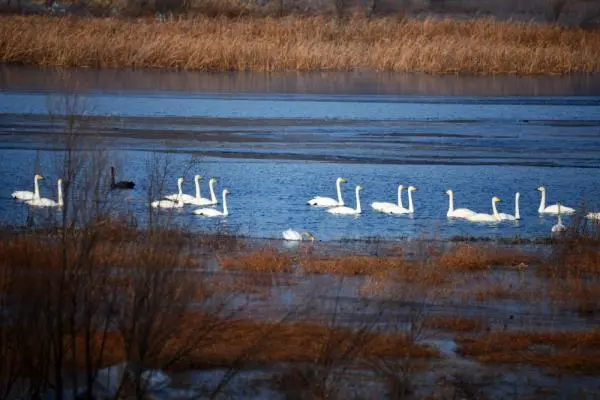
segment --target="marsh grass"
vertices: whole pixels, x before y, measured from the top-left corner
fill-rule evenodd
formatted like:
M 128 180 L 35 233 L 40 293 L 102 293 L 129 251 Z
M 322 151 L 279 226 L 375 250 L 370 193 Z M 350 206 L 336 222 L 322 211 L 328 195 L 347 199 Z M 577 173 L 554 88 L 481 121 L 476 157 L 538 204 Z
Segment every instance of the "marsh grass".
M 493 267 L 514 267 L 523 266 L 532 263 L 539 262 L 540 258 L 533 254 L 527 254 L 517 250 L 493 245 L 465 244 L 458 244 L 453 248 L 442 253 L 439 258 L 439 264 L 440 268 L 451 270 L 468 271 L 480 271 L 487 270 Z
M 291 272 L 292 268 L 292 257 L 273 248 L 265 247 L 265 248 L 252 251 L 246 254 L 223 255 L 218 257 L 218 261 L 221 268 L 228 269 L 235 269 L 259 272 L 267 272 L 274 273 Z
M 472 357 L 481 362 L 490 363 L 529 364 L 544 367 L 557 372 L 564 371 L 597 374 L 600 370 L 600 331 L 596 329 L 592 331 L 580 332 L 555 332 L 551 333 L 531 332 L 519 332 L 515 333 L 495 332 L 474 338 L 459 337 L 460 344 L 459 353 L 465 356 Z
M 316 274 L 349 275 L 374 275 L 383 273 L 403 266 L 405 262 L 402 257 L 386 257 L 364 256 L 354 256 L 346 256 L 334 258 L 321 258 L 305 257 L 301 259 L 299 265 L 302 270 L 307 273 Z
M 36 16 L 2 16 L 0 26 L 0 62 L 18 64 L 63 67 L 90 67 L 109 68 L 130 67 L 171 68 L 210 71 L 281 71 L 348 70 L 367 69 L 383 71 L 406 71 L 436 74 L 547 74 L 590 73 L 600 71 L 600 32 L 533 23 L 505 22 L 487 19 L 465 21 L 404 19 L 401 24 L 394 18 L 367 19 L 355 17 L 336 24 L 327 16 L 243 17 L 234 19 L 199 17 L 158 23 L 153 19 L 94 19 L 73 17 L 59 18 Z
M 463 333 L 478 332 L 483 331 L 486 327 L 486 323 L 483 319 L 458 316 L 432 316 L 425 319 L 424 326 L 429 329 Z

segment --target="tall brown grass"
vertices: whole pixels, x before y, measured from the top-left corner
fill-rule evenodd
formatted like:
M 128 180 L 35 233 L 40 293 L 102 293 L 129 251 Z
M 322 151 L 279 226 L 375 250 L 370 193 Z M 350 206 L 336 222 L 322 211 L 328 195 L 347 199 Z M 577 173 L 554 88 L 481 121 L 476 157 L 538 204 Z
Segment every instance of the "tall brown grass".
M 438 20 L 406 20 L 400 23 L 394 18 L 368 19 L 352 18 L 341 23 L 334 23 L 326 16 L 291 16 L 278 19 L 267 17 L 249 17 L 233 19 L 200 17 L 159 23 L 152 19 L 97 19 L 70 17 L 61 19 L 39 16 L 5 16 L 0 18 L 0 62 L 32 65 L 66 67 L 152 67 L 212 71 L 354 70 L 363 69 L 386 71 L 419 71 L 434 74 L 559 74 L 600 71 L 600 32 L 533 23 L 503 22 L 489 19 L 466 21 Z

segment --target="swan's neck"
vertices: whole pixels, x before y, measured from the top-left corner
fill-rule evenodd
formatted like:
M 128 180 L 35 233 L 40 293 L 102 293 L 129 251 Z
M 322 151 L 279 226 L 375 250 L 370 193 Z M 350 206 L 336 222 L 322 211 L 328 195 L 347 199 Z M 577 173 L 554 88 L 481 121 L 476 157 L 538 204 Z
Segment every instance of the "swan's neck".
M 519 201 L 519 196 L 517 195 L 515 195 L 515 219 L 520 219 Z
M 195 191 L 196 199 L 200 199 L 201 197 L 201 192 L 199 180 L 201 179 L 196 178 L 195 181 Z
M 181 181 L 178 181 L 177 186 L 178 184 L 178 194 L 180 198 L 183 193 L 182 190 L 182 185 Z
M 360 201 L 359 190 L 356 190 L 356 211 L 357 213 L 361 213 L 361 206 Z
M 448 195 L 449 199 L 449 205 L 448 212 L 450 213 L 454 211 L 453 197 L 453 193 L 449 193 Z
M 226 193 L 224 192 L 222 196 L 223 206 L 223 215 L 226 216 L 228 215 L 228 209 L 227 204 Z
M 412 213 L 414 212 L 414 209 L 412 196 L 412 192 L 410 189 L 408 192 L 409 208 L 409 212 Z
M 216 195 L 214 189 L 214 181 L 210 181 L 209 183 L 209 187 L 211 196 L 211 203 L 213 204 L 217 204 L 218 201 L 217 200 Z
M 336 183 L 337 196 L 338 200 L 338 205 L 343 206 L 344 204 L 344 202 L 342 198 L 341 189 L 341 183 L 342 182 L 338 181 Z
M 403 186 L 401 184 L 398 188 L 398 205 L 400 208 L 404 208 L 403 205 L 402 199 L 401 195 L 403 190 Z
M 545 191 L 541 191 L 541 196 L 540 205 L 538 211 L 539 212 L 541 213 L 542 212 L 545 210 L 546 196 L 546 195 Z
M 38 199 L 40 198 L 39 183 L 38 179 L 34 179 L 34 199 Z
M 500 219 L 499 218 L 498 212 L 496 206 L 496 202 L 492 201 L 492 205 L 493 215 L 496 219 Z
M 62 184 L 60 181 L 57 186 L 58 188 L 58 206 L 61 207 L 63 206 L 63 199 Z

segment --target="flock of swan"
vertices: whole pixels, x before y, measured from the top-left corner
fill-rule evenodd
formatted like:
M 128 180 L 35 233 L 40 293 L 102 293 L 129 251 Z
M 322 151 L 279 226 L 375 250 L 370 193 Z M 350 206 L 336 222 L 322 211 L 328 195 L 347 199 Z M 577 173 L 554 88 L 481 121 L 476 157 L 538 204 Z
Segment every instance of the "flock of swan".
M 150 206 L 154 208 L 173 209 L 182 208 L 186 205 L 206 206 L 192 210 L 193 214 L 209 217 L 225 217 L 229 215 L 227 204 L 228 189 L 222 190 L 222 211 L 213 207 L 219 203 L 215 193 L 215 185 L 218 179 L 210 178 L 209 183 L 210 198 L 202 197 L 200 182 L 202 178 L 199 174 L 194 176 L 195 189 L 195 195 L 184 194 L 182 186 L 185 179 L 180 177 L 177 181 L 178 192 L 164 196 L 160 199 L 151 202 Z M 449 202 L 446 216 L 450 218 L 462 219 L 472 222 L 486 222 L 491 223 L 503 221 L 515 221 L 520 219 L 519 201 L 520 193 L 515 193 L 515 203 L 514 214 L 500 213 L 496 205 L 502 201 L 497 195 L 491 199 L 492 214 L 477 212 L 467 208 L 454 208 L 454 192 L 450 189 L 445 192 Z M 360 200 L 361 185 L 355 186 L 355 208 L 349 207 L 344 204 L 341 185 L 348 181 L 340 176 L 336 181 L 337 199 L 329 197 L 317 196 L 310 199 L 307 203 L 310 207 L 323 208 L 329 213 L 340 215 L 357 215 L 363 213 Z M 12 197 L 34 207 L 63 207 L 62 178 L 57 181 L 58 192 L 57 200 L 40 197 L 39 180 L 45 178 L 37 173 L 34 177 L 34 191 L 16 191 L 12 193 Z M 412 215 L 415 211 L 412 194 L 417 189 L 413 186 L 407 186 L 408 200 L 408 207 L 403 206 L 402 196 L 405 186 L 400 184 L 397 189 L 397 202 L 385 202 L 379 201 L 371 203 L 371 207 L 374 211 L 387 214 Z M 557 215 L 558 223 L 552 227 L 552 233 L 560 232 L 566 230 L 561 220 L 561 215 L 570 215 L 576 212 L 574 208 L 565 206 L 560 203 L 546 205 L 546 189 L 542 186 L 537 188 L 541 196 L 538 212 L 541 215 Z M 283 232 L 283 237 L 288 240 L 314 240 L 313 236 L 308 232 L 300 233 L 290 229 Z M 114 170 L 111 166 L 111 189 L 132 189 L 136 185 L 130 181 L 115 182 Z M 600 220 L 600 212 L 590 212 L 585 215 L 588 219 Z

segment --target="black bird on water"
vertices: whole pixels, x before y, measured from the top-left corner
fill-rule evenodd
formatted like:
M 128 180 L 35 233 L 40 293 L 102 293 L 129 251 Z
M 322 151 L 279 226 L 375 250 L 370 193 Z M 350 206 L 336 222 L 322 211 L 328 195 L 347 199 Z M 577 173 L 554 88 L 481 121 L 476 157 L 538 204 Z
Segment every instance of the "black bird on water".
M 136 184 L 132 181 L 122 181 L 116 182 L 115 179 L 115 171 L 114 167 L 111 167 L 111 189 L 133 189 L 135 185 Z

